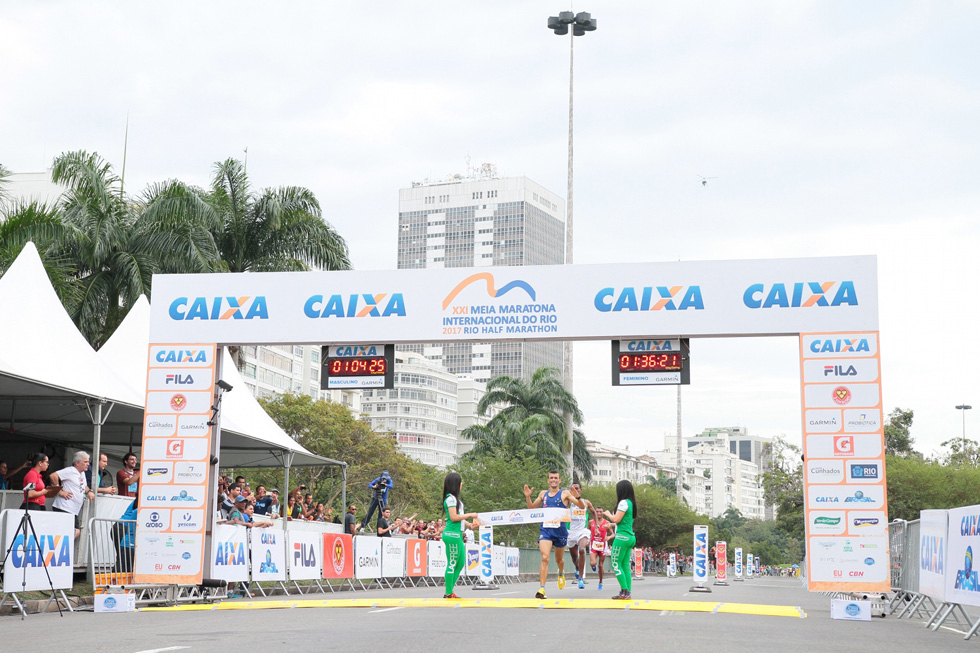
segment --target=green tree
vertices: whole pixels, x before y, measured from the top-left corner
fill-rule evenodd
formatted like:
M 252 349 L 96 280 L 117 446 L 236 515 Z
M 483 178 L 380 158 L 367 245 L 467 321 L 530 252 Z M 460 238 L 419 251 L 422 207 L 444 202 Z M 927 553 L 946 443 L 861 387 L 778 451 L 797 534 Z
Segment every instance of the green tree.
M 637 484 L 634 488 L 639 515 L 634 522 L 634 529 L 637 540 L 637 546 L 651 546 L 662 549 L 665 545 L 684 543 L 688 551 L 692 548 L 693 540 L 692 534 L 694 524 L 709 524 L 708 518 L 693 511 L 673 494 L 667 492 L 662 488 L 644 484 Z M 588 499 L 596 506 L 615 512 L 616 502 L 616 491 L 614 485 L 589 485 L 583 488 L 583 496 Z
M 81 300 L 81 289 L 75 278 L 75 268 L 63 252 L 63 244 L 69 232 L 57 208 L 38 201 L 12 202 L 5 204 L 0 201 L 0 276 L 6 271 L 21 252 L 26 243 L 33 242 L 38 251 L 48 277 L 65 308 L 71 314 Z
M 802 460 L 799 447 L 788 442 L 783 437 L 776 437 L 773 442 L 764 445 L 763 456 L 771 461 L 768 469 L 760 475 L 766 505 L 774 505 L 777 510 L 776 525 L 788 535 L 802 541 L 805 536 L 805 526 L 803 492 L 803 473 Z
M 474 459 L 502 454 L 510 457 L 519 458 L 530 457 L 545 467 L 562 469 L 566 464 L 560 448 L 551 436 L 547 417 L 536 413 L 520 421 L 513 419 L 492 420 L 486 426 L 475 425 L 466 430 L 467 437 L 476 441 L 473 449 L 466 454 L 467 458 Z
M 939 457 L 942 464 L 957 467 L 976 467 L 980 466 L 980 444 L 971 439 L 959 437 L 942 442 L 941 446 L 945 447 L 949 450 Z
M 886 455 L 886 464 L 889 519 L 915 520 L 919 518 L 919 511 L 927 509 L 943 509 L 980 504 L 980 469 L 974 466 L 943 465 L 939 461 Z
M 912 456 L 919 455 L 912 447 L 914 440 L 910 433 L 914 415 L 913 410 L 904 410 L 896 407 L 888 416 L 888 420 L 884 427 L 885 450 L 887 454 L 899 456 Z

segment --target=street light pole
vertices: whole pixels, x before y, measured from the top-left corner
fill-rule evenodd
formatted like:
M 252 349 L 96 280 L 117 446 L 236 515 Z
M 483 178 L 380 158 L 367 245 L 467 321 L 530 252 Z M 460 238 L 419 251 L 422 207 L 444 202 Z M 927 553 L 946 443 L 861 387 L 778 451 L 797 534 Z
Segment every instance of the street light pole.
M 962 438 L 961 436 L 963 451 L 965 452 L 966 448 L 965 425 L 965 419 L 966 411 L 972 409 L 971 405 L 962 404 L 955 406 L 956 409 L 962 411 Z
M 548 17 L 548 27 L 555 35 L 562 36 L 569 33 L 569 26 L 572 27 L 570 41 L 568 135 L 566 227 L 565 252 L 565 264 L 569 265 L 573 263 L 573 125 L 574 37 L 582 35 L 597 28 L 597 21 L 587 12 L 574 13 L 570 11 L 563 11 L 556 17 Z M 563 350 L 564 374 L 563 382 L 570 395 L 573 389 L 572 341 L 565 341 Z M 568 455 L 567 459 L 570 475 L 574 476 L 574 426 L 572 414 L 566 411 L 564 416 L 568 440 Z

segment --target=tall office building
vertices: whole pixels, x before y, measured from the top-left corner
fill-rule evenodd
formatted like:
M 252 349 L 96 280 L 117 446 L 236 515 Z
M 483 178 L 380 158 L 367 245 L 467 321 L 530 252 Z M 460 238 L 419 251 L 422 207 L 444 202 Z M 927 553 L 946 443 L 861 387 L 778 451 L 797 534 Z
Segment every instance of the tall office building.
M 539 265 L 564 264 L 564 200 L 526 177 L 499 178 L 492 164 L 484 164 L 467 176 L 455 175 L 445 180 L 418 182 L 399 191 L 398 269 Z M 482 383 L 497 375 L 528 377 L 537 367 L 548 366 L 563 370 L 562 342 L 503 342 L 485 343 L 460 342 L 410 345 L 403 348 L 440 362 L 452 373 L 469 375 Z

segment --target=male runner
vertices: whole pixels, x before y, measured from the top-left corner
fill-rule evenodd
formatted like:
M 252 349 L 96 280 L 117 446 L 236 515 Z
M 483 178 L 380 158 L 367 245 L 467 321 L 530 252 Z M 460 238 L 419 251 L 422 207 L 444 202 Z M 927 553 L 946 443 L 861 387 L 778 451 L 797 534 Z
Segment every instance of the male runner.
M 589 522 L 590 542 L 590 562 L 593 572 L 598 568 L 599 579 L 598 590 L 602 591 L 604 573 L 603 564 L 605 559 L 609 554 L 609 540 L 614 537 L 614 525 L 603 517 L 602 508 L 597 507 L 593 509 L 594 518 Z
M 595 509 L 589 500 L 583 499 L 584 507 L 579 507 L 575 505 L 570 506 L 571 516 L 568 528 L 569 534 L 567 542 L 568 550 L 573 562 L 579 589 L 585 589 L 585 567 L 590 533 L 587 527 L 589 511 L 595 513 Z M 581 496 L 581 487 L 579 483 L 572 483 L 571 488 L 577 495 Z
M 558 589 L 563 589 L 565 584 L 564 573 L 564 549 L 567 543 L 568 530 L 563 521 L 541 523 L 539 538 L 539 548 L 542 558 L 540 569 L 540 588 L 535 597 L 541 599 L 546 599 L 545 589 L 549 559 L 553 547 L 555 550 L 558 567 Z M 523 489 L 528 509 L 539 508 L 568 508 L 572 503 L 583 509 L 585 505 L 580 497 L 580 491 L 573 490 L 560 490 L 561 477 L 557 469 L 548 472 L 548 490 L 539 492 L 537 498 L 532 502 L 530 497 L 533 489 L 525 484 Z

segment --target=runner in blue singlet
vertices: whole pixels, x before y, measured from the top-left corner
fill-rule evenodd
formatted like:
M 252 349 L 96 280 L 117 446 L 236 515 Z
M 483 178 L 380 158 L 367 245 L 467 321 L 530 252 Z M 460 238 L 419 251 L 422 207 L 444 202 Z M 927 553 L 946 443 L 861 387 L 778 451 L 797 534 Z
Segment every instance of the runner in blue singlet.
M 564 549 L 567 543 L 568 529 L 562 521 L 542 523 L 539 536 L 539 548 L 542 558 L 540 569 L 540 588 L 535 597 L 541 599 L 546 598 L 545 587 L 551 551 L 555 549 L 558 572 L 558 589 L 563 589 L 565 584 L 564 573 Z M 539 492 L 537 497 L 532 503 L 531 494 L 534 489 L 525 484 L 524 491 L 528 509 L 543 507 L 548 508 L 568 508 L 573 503 L 580 508 L 584 507 L 580 490 L 560 490 L 561 480 L 558 470 L 550 470 L 548 476 L 548 490 Z

